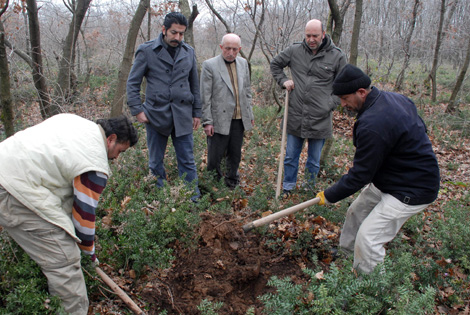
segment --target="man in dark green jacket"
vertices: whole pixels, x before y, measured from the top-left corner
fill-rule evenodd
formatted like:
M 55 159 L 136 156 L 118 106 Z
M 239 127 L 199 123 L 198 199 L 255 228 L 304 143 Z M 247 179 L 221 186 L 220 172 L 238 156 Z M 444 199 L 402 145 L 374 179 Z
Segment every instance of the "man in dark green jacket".
M 306 24 L 305 33 L 305 39 L 301 42 L 292 44 L 273 59 L 271 63 L 271 73 L 279 85 L 289 91 L 289 102 L 287 126 L 287 145 L 284 163 L 284 169 L 283 192 L 288 195 L 296 186 L 299 158 L 303 146 L 304 140 L 308 140 L 308 158 L 306 163 L 307 181 L 312 187 L 315 183 L 315 178 L 319 172 L 321 151 L 326 138 L 332 137 L 332 112 L 339 103 L 338 97 L 332 96 L 332 83 L 336 76 L 346 63 L 346 58 L 340 49 L 336 47 L 329 36 L 325 34 L 321 20 L 311 20 Z M 288 78 L 284 72 L 284 67 L 290 67 L 292 79 Z

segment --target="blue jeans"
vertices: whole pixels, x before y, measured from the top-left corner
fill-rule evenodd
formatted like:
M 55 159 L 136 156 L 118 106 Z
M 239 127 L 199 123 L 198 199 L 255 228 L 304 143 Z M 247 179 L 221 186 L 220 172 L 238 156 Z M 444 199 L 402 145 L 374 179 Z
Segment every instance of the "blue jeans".
M 172 140 L 176 155 L 179 175 L 181 177 L 185 175 L 184 179 L 186 182 L 195 184 L 195 193 L 199 196 L 197 169 L 196 168 L 193 152 L 193 137 L 192 133 L 184 136 L 176 137 L 174 131 L 171 134 Z M 157 177 L 157 186 L 162 187 L 166 178 L 166 174 L 163 161 L 169 136 L 163 135 L 157 131 L 149 124 L 145 124 L 147 133 L 147 142 L 149 154 L 149 167 L 153 175 Z
M 283 190 L 291 190 L 296 187 L 299 159 L 303 146 L 304 140 L 306 139 L 289 134 L 287 136 L 286 155 L 284 161 L 284 173 Z M 325 141 L 325 139 L 307 139 L 308 145 L 308 157 L 305 168 L 308 175 L 307 181 L 313 186 L 315 185 L 315 180 L 320 168 L 320 163 L 321 151 Z

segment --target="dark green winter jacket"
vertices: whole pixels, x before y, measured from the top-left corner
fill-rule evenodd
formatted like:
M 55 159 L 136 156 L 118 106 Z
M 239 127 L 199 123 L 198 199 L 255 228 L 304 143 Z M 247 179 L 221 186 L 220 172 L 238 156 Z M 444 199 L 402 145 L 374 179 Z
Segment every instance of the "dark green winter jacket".
M 332 137 L 332 112 L 339 104 L 339 99 L 332 95 L 332 84 L 336 76 L 347 63 L 345 56 L 339 48 L 335 46 L 327 34 L 315 56 L 305 41 L 293 44 L 284 50 L 271 61 L 271 74 L 282 88 L 285 81 L 289 80 L 284 71 L 284 67 L 289 67 L 295 87 L 289 94 L 287 132 L 301 138 L 323 139 Z

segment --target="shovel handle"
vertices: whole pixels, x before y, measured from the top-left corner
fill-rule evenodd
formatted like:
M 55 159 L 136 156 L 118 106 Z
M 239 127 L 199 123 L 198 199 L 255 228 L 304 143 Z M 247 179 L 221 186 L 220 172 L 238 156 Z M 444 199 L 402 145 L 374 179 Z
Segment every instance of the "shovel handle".
M 243 224 L 243 228 L 244 232 L 248 232 L 257 227 L 265 225 L 277 219 L 287 215 L 292 214 L 300 210 L 304 209 L 308 207 L 316 204 L 320 202 L 320 198 L 316 197 L 318 198 L 311 199 L 307 201 L 280 211 L 267 216 L 244 225 Z
M 283 167 L 285 151 L 286 136 L 287 122 L 288 117 L 289 97 L 289 90 L 286 89 L 285 98 L 285 105 L 283 123 L 281 142 L 280 156 L 279 159 L 278 173 L 276 189 L 275 198 L 279 198 L 280 194 L 282 177 L 283 171 Z
M 144 314 L 143 312 L 133 300 L 105 273 L 104 272 L 101 268 L 95 266 L 95 270 L 97 273 L 108 286 L 119 296 L 132 311 L 136 314 Z

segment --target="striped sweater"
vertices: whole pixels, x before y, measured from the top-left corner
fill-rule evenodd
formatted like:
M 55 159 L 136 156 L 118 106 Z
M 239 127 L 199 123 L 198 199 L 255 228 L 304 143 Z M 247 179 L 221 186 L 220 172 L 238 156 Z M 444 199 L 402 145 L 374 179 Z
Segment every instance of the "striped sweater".
M 75 229 L 76 235 L 82 241 L 78 245 L 84 253 L 90 255 L 93 262 L 96 259 L 94 241 L 95 231 L 95 212 L 99 198 L 107 183 L 107 177 L 104 173 L 91 171 L 76 177 L 73 184 L 74 188 L 74 198 L 72 214 L 72 219 Z

